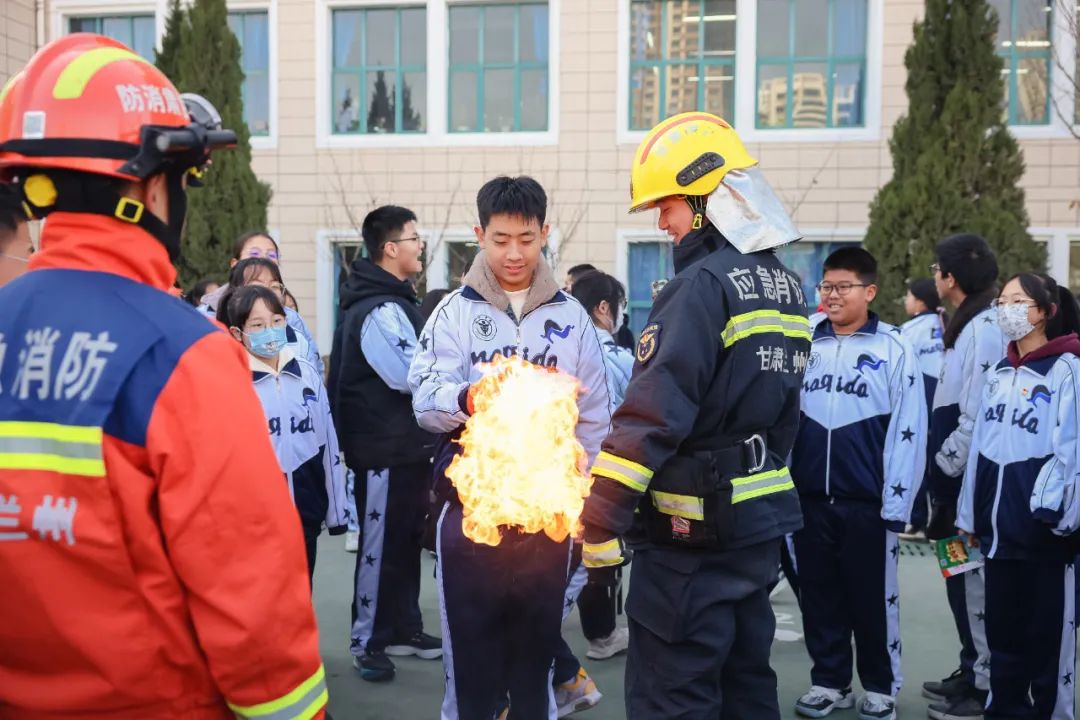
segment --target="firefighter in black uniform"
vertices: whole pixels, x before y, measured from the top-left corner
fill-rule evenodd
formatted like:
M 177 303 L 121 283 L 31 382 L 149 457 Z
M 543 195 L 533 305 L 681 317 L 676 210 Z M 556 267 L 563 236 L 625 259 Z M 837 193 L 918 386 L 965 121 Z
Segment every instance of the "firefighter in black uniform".
M 592 470 L 594 485 L 584 509 L 584 562 L 594 576 L 601 576 L 627 561 L 622 537 L 635 552 L 627 605 L 630 633 L 625 692 L 628 718 L 699 720 L 779 720 L 776 677 L 768 662 L 775 624 L 767 589 L 777 576 L 782 537 L 802 526 L 799 503 L 785 460 L 793 444 L 799 415 L 799 391 L 811 338 L 800 280 L 782 264 L 771 249 L 799 238 L 790 219 L 733 130 L 720 118 L 704 113 L 688 113 L 665 120 L 648 134 L 637 150 L 631 176 L 632 212 L 657 206 L 660 228 L 673 237 L 676 276 L 660 293 L 638 343 L 632 381 Z

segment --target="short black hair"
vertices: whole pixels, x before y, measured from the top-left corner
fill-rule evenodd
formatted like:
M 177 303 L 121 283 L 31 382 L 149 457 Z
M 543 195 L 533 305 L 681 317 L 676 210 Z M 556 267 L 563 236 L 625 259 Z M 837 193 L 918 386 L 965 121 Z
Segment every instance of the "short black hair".
M 12 185 L 0 183 L 0 235 L 13 234 L 18 228 L 21 223 L 26 222 L 28 218 L 24 209 L 20 192 Z
M 207 293 L 207 288 L 212 284 L 220 284 L 217 280 L 210 278 L 204 278 L 195 283 L 184 295 L 184 299 L 190 304 L 197 307 L 202 303 L 202 299 Z
M 572 285 L 579 278 L 586 273 L 599 270 L 594 265 L 586 263 L 573 266 L 567 272 Z
M 911 281 L 908 286 L 908 290 L 914 297 L 925 305 L 929 311 L 936 312 L 941 304 L 934 280 L 927 278 L 922 278 Z
M 285 316 L 285 310 L 278 298 L 270 289 L 261 286 L 256 285 L 243 287 L 230 287 L 223 297 L 217 312 L 217 320 L 227 327 L 236 327 L 242 329 L 250 315 L 256 302 L 260 300 L 264 301 L 272 313 Z
M 996 258 L 989 244 L 983 237 L 972 234 L 956 234 L 941 240 L 936 247 L 936 255 L 942 276 L 952 276 L 966 296 L 981 293 L 994 287 L 999 271 Z
M 503 175 L 490 180 L 481 187 L 477 195 L 477 205 L 480 227 L 485 229 L 493 215 L 508 215 L 520 217 L 527 221 L 536 219 L 542 227 L 546 221 L 547 199 L 545 191 L 537 181 L 528 176 L 511 177 Z
M 826 258 L 823 267 L 823 271 L 838 270 L 846 270 L 855 273 L 862 283 L 869 285 L 877 283 L 877 262 L 873 255 L 861 247 L 845 247 L 835 251 Z
M 248 241 L 256 237 L 265 237 L 270 240 L 274 247 L 276 252 L 280 255 L 280 249 L 276 240 L 272 237 L 268 231 L 264 230 L 251 230 L 240 235 L 235 242 L 233 250 L 232 259 L 239 260 L 244 247 Z
M 284 284 L 279 266 L 272 261 L 265 258 L 247 258 L 240 261 L 231 269 L 228 280 L 230 287 L 237 288 L 245 286 L 257 275 L 259 269 L 265 269 L 269 271 L 276 282 Z
M 442 288 L 432 289 L 427 291 L 421 303 L 420 310 L 421 314 L 426 321 L 429 318 L 439 304 L 451 290 Z
M 379 262 L 383 256 L 383 249 L 386 243 L 397 238 L 392 236 L 401 232 L 407 223 L 416 221 L 417 217 L 413 211 L 403 207 L 391 205 L 385 205 L 369 212 L 363 220 L 361 232 L 368 256 L 372 262 Z
M 593 270 L 582 275 L 574 281 L 571 293 L 584 307 L 591 316 L 601 302 L 606 300 L 614 313 L 618 314 L 626 298 L 626 293 L 622 284 L 614 277 L 598 270 Z

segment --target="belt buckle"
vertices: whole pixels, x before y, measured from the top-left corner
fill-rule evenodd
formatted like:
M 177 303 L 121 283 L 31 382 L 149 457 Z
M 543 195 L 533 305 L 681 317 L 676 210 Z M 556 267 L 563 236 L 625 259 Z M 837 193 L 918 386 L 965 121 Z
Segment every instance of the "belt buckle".
M 756 434 L 744 440 L 743 445 L 748 450 L 753 464 L 747 469 L 752 474 L 761 471 L 764 467 L 767 461 L 766 443 L 760 434 Z

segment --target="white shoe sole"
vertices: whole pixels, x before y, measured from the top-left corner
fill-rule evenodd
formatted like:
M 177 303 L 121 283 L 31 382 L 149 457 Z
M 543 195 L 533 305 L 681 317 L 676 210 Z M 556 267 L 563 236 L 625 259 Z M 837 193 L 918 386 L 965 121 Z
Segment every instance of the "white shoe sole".
M 821 710 L 817 710 L 796 704 L 795 709 L 795 713 L 804 717 L 817 718 L 822 718 L 827 716 L 835 710 L 848 709 L 853 708 L 855 704 L 854 692 L 844 698 L 840 699 L 827 708 Z
M 617 647 L 605 648 L 601 650 L 593 650 L 591 647 L 586 653 L 586 657 L 590 659 L 600 661 L 609 659 L 627 651 L 628 647 Z
M 588 709 L 596 706 L 603 697 L 598 690 L 576 699 L 572 705 L 568 705 L 558 708 L 557 717 L 562 718 Z
M 400 657 L 415 656 L 421 659 L 430 660 L 441 658 L 443 653 L 442 649 L 438 648 L 423 650 L 410 646 L 404 645 L 390 645 L 385 648 L 385 653 L 389 656 Z
M 859 720 L 896 720 L 897 716 L 894 708 L 890 715 L 884 717 L 875 715 L 866 715 L 860 710 L 858 714 Z

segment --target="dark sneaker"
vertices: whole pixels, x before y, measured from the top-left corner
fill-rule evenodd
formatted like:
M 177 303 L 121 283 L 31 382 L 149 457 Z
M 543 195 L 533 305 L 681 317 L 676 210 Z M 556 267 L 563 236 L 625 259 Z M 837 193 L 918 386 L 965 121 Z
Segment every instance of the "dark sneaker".
M 386 647 L 386 654 L 392 656 L 416 656 L 422 659 L 439 659 L 442 655 L 442 644 L 441 639 L 421 632 L 409 639 L 392 643 Z
M 949 703 L 932 704 L 928 710 L 928 716 L 934 720 L 981 720 L 984 716 L 984 702 L 971 696 L 967 696 Z
M 949 676 L 939 681 L 929 681 L 922 684 L 922 697 L 941 703 L 947 704 L 954 699 L 970 695 L 971 688 L 970 684 L 963 676 L 962 669 L 958 669 Z
M 799 698 L 795 706 L 795 712 L 799 715 L 812 718 L 824 718 L 834 710 L 852 708 L 855 700 L 850 687 L 842 690 L 838 690 L 816 686 L 812 686 L 809 691 Z
M 370 682 L 385 682 L 393 679 L 396 671 L 394 664 L 384 652 L 368 652 L 361 656 L 353 656 L 353 666 L 359 671 L 363 679 Z

